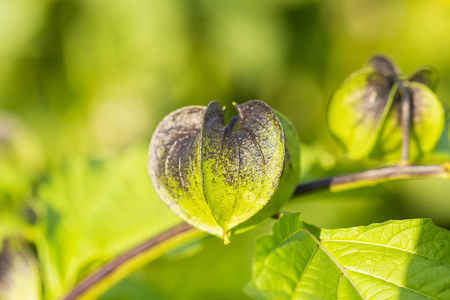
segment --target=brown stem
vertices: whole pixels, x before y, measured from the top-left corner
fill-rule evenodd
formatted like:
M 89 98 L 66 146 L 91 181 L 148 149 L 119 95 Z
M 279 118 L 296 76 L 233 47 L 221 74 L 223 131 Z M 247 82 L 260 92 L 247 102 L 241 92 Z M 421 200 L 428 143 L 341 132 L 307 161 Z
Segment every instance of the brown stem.
M 187 223 L 183 223 L 169 229 L 137 246 L 129 250 L 115 259 L 101 267 L 101 268 L 83 280 L 67 295 L 62 300 L 72 300 L 76 299 L 85 293 L 89 289 L 109 276 L 117 269 L 132 259 L 144 253 L 157 246 L 165 241 L 178 235 L 192 230 L 195 228 Z
M 418 178 L 450 178 L 450 163 L 440 165 L 421 166 L 411 165 L 402 166 L 402 165 L 371 170 L 336 176 L 321 179 L 297 185 L 293 198 L 310 192 L 322 190 L 338 191 L 363 186 L 368 186 L 375 185 L 382 182 L 396 180 Z
M 307 193 L 321 190 L 338 191 L 363 186 L 368 186 L 377 184 L 381 182 L 404 179 L 421 178 L 450 178 L 450 162 L 442 165 L 420 166 L 402 166 L 402 165 L 359 172 L 343 175 L 325 178 L 297 185 L 293 198 L 303 195 Z M 73 300 L 87 293 L 92 287 L 106 279 L 130 260 L 144 254 L 165 241 L 195 229 L 186 223 L 182 223 L 131 249 L 105 265 L 77 285 L 63 300 Z
M 400 83 L 399 88 L 401 96 L 401 119 L 402 137 L 402 141 L 401 164 L 409 164 L 409 157 L 410 151 L 409 147 L 410 141 L 410 131 L 412 123 L 411 116 L 412 118 L 412 101 L 410 92 L 406 86 L 402 83 Z

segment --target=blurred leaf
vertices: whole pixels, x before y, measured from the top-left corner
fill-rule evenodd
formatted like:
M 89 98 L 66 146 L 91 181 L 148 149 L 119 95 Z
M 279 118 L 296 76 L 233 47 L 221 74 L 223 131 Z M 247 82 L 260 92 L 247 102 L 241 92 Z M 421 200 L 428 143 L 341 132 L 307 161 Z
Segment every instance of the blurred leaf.
M 138 289 L 148 299 L 155 299 L 176 300 L 180 299 L 187 300 L 247 300 L 251 298 L 243 292 L 243 288 L 250 279 L 251 273 L 251 266 L 254 250 L 254 239 L 262 234 L 267 234 L 274 220 L 267 220 L 254 229 L 235 236 L 230 244 L 225 246 L 219 239 L 212 237 L 203 240 L 204 250 L 184 259 L 174 261 L 171 257 L 163 256 L 118 284 L 102 296 L 101 300 L 131 299 L 127 292 L 127 287 Z M 129 292 L 135 294 L 135 290 Z
M 33 129 L 26 124 L 16 115 L 12 113 L 0 110 L 0 168 L 3 172 L 0 172 L 0 206 L 5 199 L 7 199 L 12 202 L 22 202 L 25 197 L 30 196 L 33 183 L 43 170 L 44 166 L 44 156 L 40 142 Z
M 15 64 L 27 50 L 29 41 L 34 38 L 36 34 L 41 28 L 43 19 L 42 17 L 45 12 L 47 1 L 12 0 L 5 0 L 0 2 L 0 40 L 4 42 L 0 47 L 0 88 L 4 81 L 8 82 L 9 77 L 14 70 Z M 4 99 L 0 96 L 0 105 Z
M 403 206 L 402 210 L 410 217 L 422 217 L 433 216 L 433 221 L 437 224 L 448 229 L 450 228 L 450 203 L 449 199 L 450 191 L 450 186 L 449 179 L 444 179 L 439 179 L 413 180 L 401 181 L 395 184 L 391 183 L 387 186 L 396 192 L 395 198 L 399 200 Z
M 156 293 L 148 283 L 142 280 L 134 280 L 127 278 L 102 295 L 100 299 L 115 300 L 127 300 L 131 299 L 136 300 L 166 300 L 168 299 L 163 297 Z
M 298 214 L 290 214 L 282 217 L 275 226 L 273 235 L 260 238 L 257 242 L 253 271 L 253 278 L 246 290 L 257 299 L 404 299 L 448 299 L 450 295 L 450 232 L 436 226 L 428 219 L 418 219 L 399 221 L 390 221 L 383 223 L 345 229 L 321 229 L 303 222 Z
M 28 126 L 16 115 L 9 112 L 0 111 L 0 241 L 3 237 L 10 236 L 21 236 L 30 240 L 34 238 L 32 230 L 27 230 L 31 227 L 29 223 L 33 223 L 34 219 L 34 214 L 30 208 L 33 204 L 32 194 L 33 192 L 33 187 L 42 175 L 44 168 L 44 157 L 40 142 L 36 136 L 34 130 Z
M 31 249 L 23 241 L 16 239 L 5 239 L 3 242 L 3 246 L 0 250 L 0 300 L 13 300 L 17 299 L 36 300 L 41 300 L 41 283 L 38 263 Z
M 158 198 L 152 189 L 146 170 L 146 151 L 143 146 L 125 153 L 121 157 L 105 162 L 89 162 L 79 159 L 73 159 L 62 168 L 51 175 L 49 182 L 40 188 L 39 196 L 43 204 L 42 210 L 39 215 L 38 225 L 41 232 L 37 244 L 38 251 L 43 271 L 46 299 L 54 299 L 60 297 L 88 274 L 103 264 L 126 250 L 163 231 L 180 221 Z
M 359 170 L 380 165 L 378 161 L 352 161 L 344 156 L 326 130 L 324 119 L 328 97 L 342 81 L 342 74 L 351 74 L 374 51 L 382 51 L 396 58 L 408 75 L 422 64 L 434 66 L 441 75 L 438 96 L 445 104 L 450 104 L 450 6 L 448 1 L 378 1 L 362 0 L 332 1 L 264 0 L 255 5 L 255 1 L 163 0 L 71 0 L 57 1 L 3 0 L 0 4 L 0 108 L 13 114 L 32 135 L 18 131 L 11 135 L 13 143 L 0 143 L 0 235 L 23 234 L 28 205 L 34 206 L 36 185 L 44 177 L 64 177 L 63 171 L 44 173 L 46 166 L 59 166 L 62 160 L 78 155 L 94 157 L 117 154 L 131 145 L 147 140 L 155 122 L 177 107 L 196 104 L 204 105 L 215 99 L 227 105 L 256 98 L 262 99 L 286 114 L 296 127 L 302 139 L 302 179 L 307 180 Z M 288 204 L 292 211 L 301 211 L 306 219 L 327 227 L 346 227 L 397 218 L 430 217 L 439 224 L 449 226 L 448 182 L 424 180 L 393 183 L 349 193 L 320 193 L 308 195 Z M 132 283 L 120 293 L 122 299 L 152 299 L 161 294 L 163 299 L 238 299 L 251 257 L 247 252 L 252 243 L 251 231 L 245 246 L 236 250 L 221 247 L 219 239 L 202 254 L 172 263 L 158 261 L 148 269 L 149 279 L 140 285 Z M 71 250 L 62 236 L 45 250 L 55 266 L 69 260 Z M 419 163 L 441 163 L 450 159 L 448 123 L 437 147 L 439 155 L 429 153 Z M 86 237 L 103 225 L 79 217 L 67 218 L 76 225 L 91 222 L 95 227 L 84 225 Z M 81 265 L 80 279 L 107 258 L 76 264 Z M 59 193 L 48 207 L 70 206 L 69 198 Z M 61 278 L 68 274 L 67 266 L 49 272 Z M 124 226 L 134 223 L 135 211 L 123 209 L 129 214 Z M 411 81 L 434 82 L 425 72 Z M 84 191 L 72 188 L 74 198 L 83 196 Z M 84 246 L 77 245 L 76 256 L 83 256 Z M 137 223 L 142 221 L 145 208 L 137 213 Z M 81 158 L 71 166 L 88 164 Z M 367 135 L 361 149 L 372 141 Z M 120 225 L 110 221 L 113 231 Z M 159 292 L 151 294 L 145 285 Z M 44 207 L 39 216 L 47 213 Z

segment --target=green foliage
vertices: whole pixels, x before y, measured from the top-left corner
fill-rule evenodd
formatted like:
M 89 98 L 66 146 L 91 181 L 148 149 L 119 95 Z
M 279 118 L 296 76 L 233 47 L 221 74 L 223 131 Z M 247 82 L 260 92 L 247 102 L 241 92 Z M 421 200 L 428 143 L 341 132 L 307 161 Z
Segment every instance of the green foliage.
M 34 297 L 21 294 L 41 289 L 49 300 L 57 299 L 97 268 L 131 247 L 180 221 L 164 205 L 153 191 L 145 170 L 145 148 L 123 152 L 131 147 L 146 144 L 158 122 L 176 108 L 197 104 L 205 106 L 213 99 L 231 108 L 231 102 L 259 98 L 287 115 L 302 137 L 302 182 L 381 166 L 374 158 L 397 161 L 400 136 L 392 107 L 384 116 L 386 121 L 375 137 L 368 128 L 357 128 L 364 140 L 356 147 L 368 152 L 363 161 L 350 161 L 328 132 L 324 118 L 329 97 L 342 80 L 342 74 L 352 73 L 375 51 L 389 53 L 408 75 L 422 64 L 435 66 L 441 77 L 437 92 L 437 73 L 430 69 L 421 69 L 406 80 L 431 107 L 437 106 L 436 94 L 444 104 L 450 104 L 450 5 L 444 1 L 375 1 L 363 0 L 329 1 L 262 0 L 258 2 L 245 0 L 214 1 L 204 0 L 70 0 L 58 1 L 0 0 L 0 199 L 0 240 L 21 240 L 13 247 L 19 252 L 25 249 L 29 269 L 18 267 L 0 273 L 0 283 L 15 277 L 20 284 L 10 285 L 6 300 Z M 200 246 L 179 250 L 193 241 L 178 241 L 149 254 L 155 258 L 171 247 L 169 254 L 122 281 L 106 295 L 104 299 L 247 299 L 241 288 L 249 278 L 254 238 L 269 231 L 266 225 L 239 235 L 226 247 L 215 237 L 206 239 L 203 252 Z M 415 217 L 431 217 L 436 224 L 450 229 L 449 179 L 434 179 L 381 183 L 381 186 L 336 193 L 326 192 L 308 194 L 286 204 L 282 210 L 302 213 L 303 218 L 314 224 L 329 228 L 344 227 Z M 293 162 L 293 173 L 286 177 L 286 163 L 277 189 L 271 200 L 254 216 L 229 231 L 239 231 L 254 226 L 286 201 L 297 176 Z M 433 117 L 414 129 L 422 138 L 411 137 L 412 160 L 431 145 L 440 128 L 438 110 L 434 109 Z M 450 159 L 448 120 L 436 150 L 420 158 L 419 164 L 442 163 Z M 277 115 L 285 130 L 285 163 L 290 151 L 288 132 L 282 117 Z M 104 280 L 103 291 L 125 276 L 121 270 L 115 280 Z M 143 266 L 146 260 L 127 267 L 129 272 Z M 349 116 L 336 117 L 338 123 Z M 365 74 L 358 84 L 364 85 Z
M 145 148 L 141 147 L 125 153 L 120 157 L 107 162 L 90 162 L 80 159 L 69 162 L 50 176 L 49 182 L 41 187 L 39 193 L 42 205 L 39 211 L 39 234 L 37 240 L 37 248 L 42 268 L 46 299 L 55 299 L 65 294 L 79 281 L 103 264 L 132 247 L 178 223 L 179 219 L 162 204 L 154 192 L 148 179 L 145 169 L 140 167 L 145 160 L 146 153 Z
M 5 113 L 0 111 L 0 221 L 0 242 L 5 237 L 24 235 L 28 228 L 27 219 L 28 219 L 27 212 L 31 203 L 29 199 L 33 189 L 33 184 L 37 179 L 43 167 L 43 156 L 41 144 L 32 129 L 27 126 L 18 118 L 12 114 Z
M 400 93 L 399 85 L 406 86 L 406 92 L 410 94 L 411 102 L 410 159 L 414 160 L 433 150 L 440 137 L 445 124 L 444 111 L 439 100 L 433 91 L 437 82 L 437 74 L 430 69 L 422 69 L 418 71 L 407 80 L 403 79 L 396 67 L 387 58 L 380 56 L 375 56 L 370 59 L 365 68 L 351 75 L 333 95 L 330 101 L 328 109 L 328 123 L 330 131 L 345 147 L 348 153 L 352 158 L 359 159 L 369 156 L 376 158 L 382 158 L 389 161 L 395 161 L 400 158 L 402 138 L 401 119 L 401 109 L 402 97 L 408 97 Z
M 206 107 L 187 107 L 173 112 L 161 122 L 153 135 L 149 149 L 149 173 L 156 190 L 162 199 L 172 210 L 189 223 L 222 238 L 227 243 L 229 230 L 246 221 L 266 205 L 277 189 L 285 163 L 285 139 L 282 124 L 272 109 L 263 102 L 255 100 L 236 106 L 240 119 L 232 118 L 228 126 L 224 126 L 224 112 L 217 102 L 212 102 Z M 293 185 L 291 178 L 290 194 Z
M 99 299 L 104 300 L 130 300 L 130 293 L 140 293 L 149 297 L 143 299 L 152 299 L 215 300 L 248 300 L 252 299 L 242 290 L 251 277 L 251 268 L 254 251 L 254 240 L 259 236 L 268 232 L 271 228 L 272 220 L 268 220 L 259 226 L 244 233 L 234 236 L 231 243 L 226 246 L 216 237 L 210 236 L 202 241 L 203 249 L 192 255 L 179 260 L 165 255 L 140 270 L 114 287 Z
M 273 235 L 260 238 L 257 242 L 252 281 L 247 288 L 248 292 L 257 299 L 428 299 L 448 299 L 450 295 L 450 232 L 436 226 L 428 219 L 417 219 L 398 221 L 390 221 L 383 223 L 344 229 L 321 229 L 304 222 L 298 214 L 289 214 L 282 217 L 274 227 Z

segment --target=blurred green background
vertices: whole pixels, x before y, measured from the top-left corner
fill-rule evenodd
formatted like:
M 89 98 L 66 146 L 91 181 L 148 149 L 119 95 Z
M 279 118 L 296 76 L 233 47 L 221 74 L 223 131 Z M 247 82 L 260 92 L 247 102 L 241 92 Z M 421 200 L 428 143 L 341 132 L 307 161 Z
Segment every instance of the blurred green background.
M 231 103 L 259 99 L 286 115 L 294 123 L 302 141 L 302 179 L 308 180 L 382 165 L 382 162 L 352 162 L 327 132 L 325 117 L 327 103 L 331 94 L 349 74 L 362 67 L 371 55 L 382 52 L 393 58 L 406 75 L 424 65 L 435 67 L 441 76 L 437 94 L 447 108 L 450 102 L 450 0 L 380 1 L 354 0 L 337 1 L 253 0 L 81 0 L 77 1 L 49 0 L 0 0 L 0 239 L 24 240 L 28 246 L 17 246 L 20 252 L 39 267 L 39 272 L 25 272 L 23 276 L 31 276 L 36 298 L 42 293 L 46 299 L 58 298 L 77 282 L 97 267 L 130 247 L 179 222 L 157 198 L 146 175 L 146 148 L 156 124 L 169 112 L 186 105 L 207 105 L 212 99 L 230 108 L 227 114 L 234 114 Z M 258 229 L 235 237 L 230 246 L 223 246 L 217 238 L 209 238 L 190 255 L 166 256 L 136 272 L 104 295 L 103 299 L 248 299 L 241 289 L 249 278 L 255 237 L 271 231 L 269 221 Z M 390 219 L 430 217 L 440 226 L 450 228 L 450 182 L 436 179 L 385 184 L 379 187 L 334 194 L 323 192 L 303 197 L 288 204 L 286 210 L 302 212 L 303 217 L 317 226 L 332 227 L 363 225 Z M 426 158 L 424 162 L 449 161 L 448 125 L 434 155 Z

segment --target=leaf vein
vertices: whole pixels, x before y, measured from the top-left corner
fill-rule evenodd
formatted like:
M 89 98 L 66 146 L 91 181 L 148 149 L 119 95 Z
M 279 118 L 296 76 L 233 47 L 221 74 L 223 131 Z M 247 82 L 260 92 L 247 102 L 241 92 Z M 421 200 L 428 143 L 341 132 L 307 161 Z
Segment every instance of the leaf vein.
M 310 235 L 312 239 L 316 242 L 319 247 L 331 260 L 341 271 L 342 273 L 349 281 L 353 286 L 363 300 L 367 300 L 359 289 L 356 284 L 348 274 L 345 267 L 342 266 L 337 260 L 323 245 L 319 239 L 318 239 L 305 228 L 303 230 Z
M 339 278 L 339 281 L 337 287 L 337 295 L 336 299 L 339 300 L 339 293 L 340 289 L 339 288 L 341 284 L 343 275 L 342 271 L 341 274 Z
M 396 247 L 380 244 L 369 242 L 365 242 L 350 240 L 337 240 L 327 239 L 323 239 L 322 241 L 342 243 L 351 243 L 364 244 L 368 245 L 375 246 L 397 250 L 415 255 L 423 257 L 427 259 L 434 260 L 438 261 L 442 263 L 441 260 L 431 257 L 415 252 L 409 250 L 403 249 Z
M 305 266 L 300 276 L 300 277 L 297 282 L 293 292 L 292 295 L 291 299 L 295 299 L 293 298 L 297 289 L 298 288 L 304 274 L 308 268 L 310 266 L 311 262 L 316 254 L 319 247 L 316 247 L 316 248 L 312 254 L 309 260 Z
M 380 277 L 375 276 L 371 274 L 352 269 L 347 269 L 349 270 L 353 272 L 354 272 L 372 277 L 374 278 L 385 282 L 407 290 L 409 290 L 413 292 L 433 300 L 436 299 L 429 295 L 425 294 L 421 292 L 405 286 L 403 285 L 388 281 L 387 280 Z

